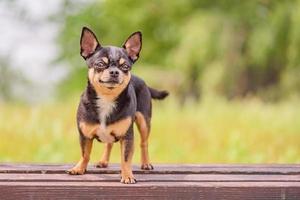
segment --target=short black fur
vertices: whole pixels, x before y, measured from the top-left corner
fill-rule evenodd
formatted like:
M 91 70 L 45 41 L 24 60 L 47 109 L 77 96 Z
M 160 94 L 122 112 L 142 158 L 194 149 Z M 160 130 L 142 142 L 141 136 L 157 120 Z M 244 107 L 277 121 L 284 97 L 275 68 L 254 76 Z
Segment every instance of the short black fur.
M 148 87 L 144 81 L 136 76 L 131 75 L 130 71 L 133 64 L 138 58 L 142 45 L 142 36 L 141 32 L 135 32 L 127 39 L 122 48 L 110 46 L 104 47 L 99 43 L 94 33 L 89 29 L 84 26 L 80 41 L 81 46 L 80 51 L 86 61 L 89 71 L 87 86 L 81 97 L 77 112 L 77 125 L 79 133 L 82 152 L 82 157 L 76 166 L 69 171 L 70 174 L 82 174 L 86 169 L 89 158 L 90 149 L 87 148 L 93 139 L 101 140 L 97 134 L 93 133 L 91 139 L 84 131 L 80 124 L 92 125 L 96 127 L 102 125 L 104 128 L 119 122 L 125 119 L 130 119 L 131 123 L 128 127 L 126 132 L 122 135 L 117 136 L 112 130 L 109 134 L 114 138 L 114 142 L 120 141 L 124 145 L 124 149 L 122 157 L 122 178 L 121 182 L 126 183 L 135 183 L 130 166 L 133 150 L 133 124 L 139 112 L 140 127 L 145 120 L 146 125 L 143 129 L 147 140 L 150 129 L 150 124 L 152 113 L 152 108 L 151 99 L 164 99 L 169 93 L 165 91 L 161 91 Z M 109 101 L 114 105 L 105 118 L 102 117 L 101 102 Z M 125 168 L 130 168 L 129 172 Z M 143 164 L 150 165 L 148 162 Z

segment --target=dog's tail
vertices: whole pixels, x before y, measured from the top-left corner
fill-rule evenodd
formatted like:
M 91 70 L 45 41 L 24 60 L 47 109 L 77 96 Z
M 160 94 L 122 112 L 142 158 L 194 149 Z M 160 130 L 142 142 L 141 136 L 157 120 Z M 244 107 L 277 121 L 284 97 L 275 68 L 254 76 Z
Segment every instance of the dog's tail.
M 168 96 L 169 94 L 169 92 L 164 90 L 165 91 L 161 91 L 151 88 L 152 87 L 148 87 L 149 90 L 151 94 L 151 97 L 154 99 L 161 100 Z

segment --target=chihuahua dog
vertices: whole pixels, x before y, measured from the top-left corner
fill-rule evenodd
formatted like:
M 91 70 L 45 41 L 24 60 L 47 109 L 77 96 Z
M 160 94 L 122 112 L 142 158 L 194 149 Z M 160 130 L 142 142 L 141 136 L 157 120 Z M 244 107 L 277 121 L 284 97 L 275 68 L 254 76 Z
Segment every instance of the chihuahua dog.
M 120 141 L 121 147 L 121 183 L 131 184 L 137 182 L 133 175 L 131 165 L 134 148 L 133 127 L 133 123 L 136 122 L 141 138 L 141 169 L 146 170 L 154 169 L 149 160 L 148 149 L 148 139 L 150 130 L 151 112 L 151 99 L 163 99 L 168 95 L 168 91 L 159 91 L 147 86 L 143 80 L 131 74 L 130 70 L 139 57 L 142 46 L 142 36 L 141 32 L 136 32 L 130 35 L 121 48 L 113 46 L 101 46 L 93 32 L 89 28 L 83 27 L 80 42 L 80 53 L 87 63 L 88 69 L 88 81 L 86 89 L 81 96 L 81 98 L 77 113 L 77 124 L 80 138 L 81 154 L 81 159 L 68 173 L 72 175 L 80 175 L 85 173 L 90 157 L 92 147 L 93 139 L 105 143 L 105 148 L 101 161 L 95 166 L 103 168 L 108 166 L 109 159 L 111 150 L 114 142 Z

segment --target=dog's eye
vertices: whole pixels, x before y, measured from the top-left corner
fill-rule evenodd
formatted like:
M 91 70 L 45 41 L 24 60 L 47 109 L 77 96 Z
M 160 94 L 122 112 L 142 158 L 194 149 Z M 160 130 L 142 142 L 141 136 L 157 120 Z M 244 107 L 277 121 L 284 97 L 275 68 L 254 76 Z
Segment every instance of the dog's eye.
M 130 68 L 128 65 L 124 64 L 123 63 L 120 67 L 121 70 L 124 71 L 128 71 Z
M 97 62 L 94 64 L 95 68 L 101 70 L 101 69 L 105 69 L 107 66 L 105 63 L 100 61 L 101 62 Z

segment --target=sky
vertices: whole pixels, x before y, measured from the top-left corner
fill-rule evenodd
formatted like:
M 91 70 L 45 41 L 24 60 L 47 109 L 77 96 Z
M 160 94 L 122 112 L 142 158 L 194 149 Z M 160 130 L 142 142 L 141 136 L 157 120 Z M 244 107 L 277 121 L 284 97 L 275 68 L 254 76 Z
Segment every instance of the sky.
M 56 83 L 66 75 L 66 69 L 62 63 L 56 65 L 53 61 L 58 57 L 59 49 L 56 43 L 56 38 L 61 26 L 60 22 L 55 21 L 49 22 L 49 17 L 59 11 L 62 5 L 63 1 L 59 0 L 44 1 L 38 0 L 2 0 L 0 3 L 0 25 L 1 29 L 0 46 L 0 56 L 3 58 L 8 59 L 13 69 L 19 72 L 27 79 L 31 82 L 34 88 L 22 88 L 20 92 L 28 95 L 28 98 L 33 95 L 35 100 L 47 98 L 51 95 Z

